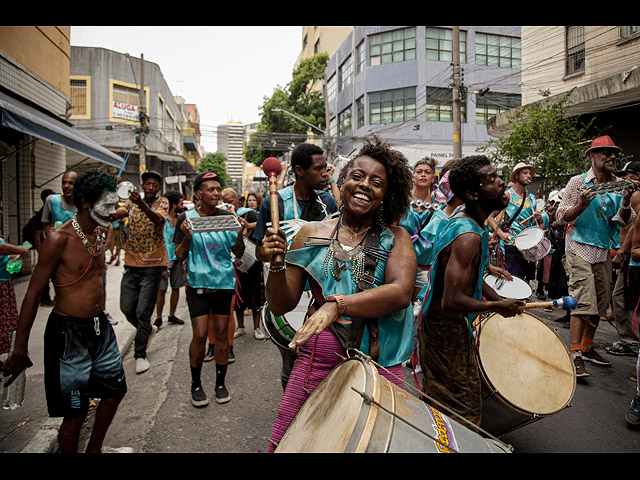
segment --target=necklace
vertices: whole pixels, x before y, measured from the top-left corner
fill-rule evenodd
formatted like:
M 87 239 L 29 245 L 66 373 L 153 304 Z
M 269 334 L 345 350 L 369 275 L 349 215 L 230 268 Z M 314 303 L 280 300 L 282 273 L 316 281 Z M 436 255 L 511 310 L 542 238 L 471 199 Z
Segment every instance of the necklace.
M 104 236 L 100 233 L 98 225 L 93 232 L 96 234 L 96 241 L 93 245 L 89 242 L 77 221 L 77 215 L 72 216 L 72 225 L 90 255 L 94 257 L 99 255 L 102 251 L 104 244 Z
M 357 237 L 366 232 L 371 228 L 371 224 L 363 230 L 359 232 L 355 232 L 351 229 L 343 224 L 342 220 L 342 216 L 340 216 L 339 222 L 341 227 L 342 227 L 348 230 L 352 234 L 349 240 L 349 245 L 353 247 L 353 242 Z

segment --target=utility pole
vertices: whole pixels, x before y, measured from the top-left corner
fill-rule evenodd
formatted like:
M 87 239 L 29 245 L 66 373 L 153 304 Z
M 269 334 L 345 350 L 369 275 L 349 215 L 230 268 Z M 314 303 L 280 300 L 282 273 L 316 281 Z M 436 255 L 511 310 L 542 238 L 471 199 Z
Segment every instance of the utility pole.
M 453 155 L 454 159 L 462 159 L 461 136 L 461 104 L 460 100 L 461 96 L 460 73 L 460 58 L 459 35 L 459 26 L 453 26 L 453 65 L 453 149 Z
M 141 69 L 139 97 L 140 95 L 140 109 L 139 118 L 140 122 L 139 141 L 139 175 L 141 176 L 146 170 L 146 138 L 147 120 L 148 118 L 146 114 L 146 98 L 144 88 L 144 57 L 142 53 L 141 56 L 140 71 Z

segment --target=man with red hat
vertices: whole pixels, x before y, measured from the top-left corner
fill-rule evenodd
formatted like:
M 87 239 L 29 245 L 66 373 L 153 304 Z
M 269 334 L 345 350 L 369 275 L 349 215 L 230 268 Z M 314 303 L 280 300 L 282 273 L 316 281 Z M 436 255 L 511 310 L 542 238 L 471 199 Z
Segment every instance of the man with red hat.
M 591 160 L 592 165 L 588 172 L 572 177 L 567 184 L 564 195 L 556 214 L 557 223 L 567 225 L 565 241 L 565 267 L 569 280 L 569 294 L 577 299 L 578 305 L 570 314 L 570 334 L 571 352 L 578 377 L 588 377 L 583 360 L 587 360 L 600 365 L 611 366 L 610 362 L 599 355 L 594 349 L 593 342 L 599 319 L 606 316 L 611 297 L 612 263 L 609 251 L 620 227 L 628 224 L 635 215 L 630 204 L 632 189 L 625 189 L 623 193 L 615 192 L 594 192 L 587 187 L 621 180 L 613 174 L 617 166 L 615 161 L 621 150 L 608 135 L 595 138 L 585 153 Z

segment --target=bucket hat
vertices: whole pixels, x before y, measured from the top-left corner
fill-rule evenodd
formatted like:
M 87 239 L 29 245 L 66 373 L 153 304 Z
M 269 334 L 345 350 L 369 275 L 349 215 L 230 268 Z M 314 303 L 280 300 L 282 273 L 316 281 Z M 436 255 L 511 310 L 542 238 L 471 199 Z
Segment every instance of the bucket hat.
M 532 176 L 535 175 L 536 170 L 535 167 L 534 167 L 523 162 L 519 162 L 514 168 L 510 176 L 510 179 L 513 183 L 515 175 L 517 174 L 519 170 L 521 170 L 525 168 L 530 168 L 532 171 Z

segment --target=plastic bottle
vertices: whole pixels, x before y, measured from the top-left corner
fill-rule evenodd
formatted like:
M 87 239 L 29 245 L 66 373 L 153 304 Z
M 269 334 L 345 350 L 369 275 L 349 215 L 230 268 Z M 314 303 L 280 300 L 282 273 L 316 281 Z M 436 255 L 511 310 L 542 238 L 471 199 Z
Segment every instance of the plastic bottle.
M 13 255 L 11 255 L 6 265 L 6 270 L 11 274 L 15 274 L 19 272 L 23 266 L 23 262 L 21 257 L 18 253 Z M 27 240 L 20 246 L 28 250 L 33 247 Z
M 2 407 L 5 409 L 9 409 L 13 410 L 23 405 L 25 392 L 26 380 L 26 369 L 24 369 L 12 384 L 7 387 L 3 385 L 2 400 Z M 14 330 L 12 337 L 11 349 L 9 355 L 13 353 L 16 332 Z M 10 377 L 5 377 L 5 383 Z

